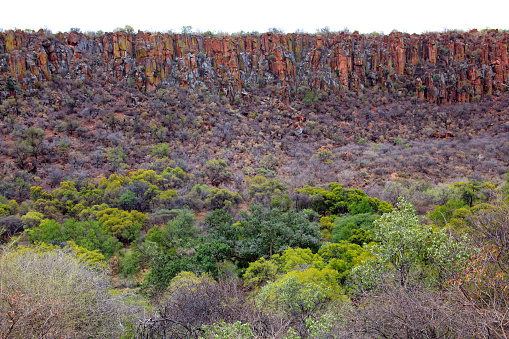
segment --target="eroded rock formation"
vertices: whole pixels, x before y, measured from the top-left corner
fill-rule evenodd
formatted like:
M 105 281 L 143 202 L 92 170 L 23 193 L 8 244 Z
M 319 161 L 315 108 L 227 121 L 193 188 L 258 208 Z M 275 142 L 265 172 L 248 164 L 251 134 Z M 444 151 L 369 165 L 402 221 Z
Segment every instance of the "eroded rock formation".
M 101 82 L 124 81 L 142 90 L 153 91 L 159 87 L 176 86 L 195 88 L 205 87 L 214 92 L 221 92 L 231 99 L 237 94 L 249 92 L 260 86 L 272 85 L 275 94 L 287 102 L 303 86 L 316 90 L 337 92 L 377 86 L 397 91 L 400 96 L 417 96 L 434 103 L 463 102 L 509 89 L 508 32 L 498 30 L 461 32 L 429 33 L 421 35 L 394 32 L 388 35 L 362 35 L 357 33 L 321 34 L 272 34 L 215 37 L 204 35 L 118 32 L 92 36 L 74 32 L 69 33 L 47 34 L 43 30 L 33 33 L 12 30 L 0 34 L 0 79 L 4 85 L 8 78 L 15 79 L 23 90 L 29 90 L 55 77 L 86 80 L 91 77 L 100 77 Z M 5 89 L 3 95 L 9 95 Z

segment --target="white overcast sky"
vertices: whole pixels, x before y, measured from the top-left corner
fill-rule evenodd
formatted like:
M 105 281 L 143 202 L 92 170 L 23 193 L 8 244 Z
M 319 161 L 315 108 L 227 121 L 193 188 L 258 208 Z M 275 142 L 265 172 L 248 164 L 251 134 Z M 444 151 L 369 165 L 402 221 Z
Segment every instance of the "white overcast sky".
M 373 1 L 351 0 L 347 1 L 299 0 L 288 1 L 268 0 L 243 1 L 239 0 L 182 0 L 178 1 L 142 0 L 131 1 L 89 0 L 82 1 L 56 0 L 6 0 L 1 6 L 0 29 L 31 29 L 48 28 L 55 33 L 59 31 L 64 32 L 75 26 L 84 32 L 102 30 L 106 32 L 112 31 L 118 27 L 131 26 L 136 30 L 165 32 L 169 30 L 180 32 L 182 26 L 192 26 L 194 31 L 219 31 L 231 33 L 242 31 L 254 31 L 265 32 L 270 28 L 280 28 L 287 33 L 295 32 L 298 28 L 313 34 L 318 29 L 328 26 L 333 32 L 347 28 L 351 31 L 357 30 L 361 33 L 380 32 L 387 34 L 394 30 L 410 33 L 420 33 L 428 31 L 442 31 L 446 29 L 458 29 L 462 30 L 492 28 L 509 29 L 509 0 L 474 1 L 470 0 L 431 0 L 421 1 L 401 0 Z

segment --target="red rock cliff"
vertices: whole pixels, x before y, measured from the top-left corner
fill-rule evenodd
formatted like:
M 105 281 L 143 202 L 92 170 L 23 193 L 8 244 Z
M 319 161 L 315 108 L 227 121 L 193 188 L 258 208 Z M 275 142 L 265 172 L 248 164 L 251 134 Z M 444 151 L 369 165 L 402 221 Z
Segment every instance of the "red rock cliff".
M 396 32 L 386 35 L 365 35 L 344 33 L 327 35 L 291 34 L 270 34 L 216 37 L 193 35 L 148 33 L 129 34 L 125 32 L 110 33 L 93 37 L 74 32 L 49 35 L 41 31 L 34 33 L 11 31 L 0 33 L 0 80 L 4 85 L 8 78 L 15 79 L 23 90 L 34 88 L 40 83 L 59 77 L 84 80 L 102 73 L 103 81 L 126 81 L 143 90 L 152 91 L 161 86 L 206 87 L 215 92 L 221 92 L 231 98 L 238 93 L 268 84 L 277 86 L 279 95 L 287 100 L 302 86 L 336 92 L 376 86 L 397 90 L 401 96 L 416 95 L 434 103 L 464 102 L 480 96 L 508 90 L 509 80 L 508 33 L 496 30 L 462 33 L 453 32 L 412 35 Z

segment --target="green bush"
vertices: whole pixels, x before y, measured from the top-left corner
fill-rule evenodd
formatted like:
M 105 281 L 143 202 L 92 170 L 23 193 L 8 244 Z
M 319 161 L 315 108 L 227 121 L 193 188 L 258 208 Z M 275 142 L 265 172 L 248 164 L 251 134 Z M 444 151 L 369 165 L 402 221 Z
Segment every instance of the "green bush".
M 211 209 L 228 208 L 226 209 L 231 210 L 234 208 L 243 200 L 239 193 L 230 191 L 226 189 L 212 188 L 210 191 L 208 196 L 206 200 L 206 203 L 209 207 Z
M 211 181 L 216 186 L 223 182 L 230 180 L 233 176 L 232 173 L 227 170 L 228 164 L 222 159 L 214 159 L 208 161 L 205 166 L 205 170 L 207 175 Z
M 61 224 L 54 220 L 44 219 L 39 226 L 26 230 L 27 238 L 31 243 L 42 242 L 56 244 L 65 243 L 69 241 L 73 241 L 78 245 L 83 247 L 91 251 L 98 250 L 108 259 L 118 250 L 122 247 L 118 239 L 108 233 L 101 224 L 94 220 L 86 221 L 77 221 L 73 219 L 68 220 Z
M 167 157 L 169 156 L 171 151 L 170 147 L 168 143 L 162 143 L 154 145 L 153 146 L 151 151 L 151 155 L 157 157 L 164 158 L 162 157 Z
M 332 232 L 332 238 L 333 242 L 337 243 L 341 241 L 348 241 L 353 234 L 355 230 L 361 229 L 372 232 L 374 227 L 373 222 L 381 216 L 373 213 L 360 213 L 362 214 L 351 215 L 343 217 L 338 219 L 334 222 L 335 226 Z M 357 237 L 361 235 L 357 233 Z

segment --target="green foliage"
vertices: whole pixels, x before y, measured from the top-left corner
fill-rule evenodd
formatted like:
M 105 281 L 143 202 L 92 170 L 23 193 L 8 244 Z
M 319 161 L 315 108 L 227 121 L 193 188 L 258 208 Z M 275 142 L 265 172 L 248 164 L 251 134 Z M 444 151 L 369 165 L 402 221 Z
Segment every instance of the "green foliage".
M 205 204 L 205 201 L 210 191 L 210 189 L 207 185 L 203 184 L 202 185 L 198 184 L 197 184 L 184 196 L 186 199 L 187 203 L 189 207 L 195 210 L 199 210 L 203 208 Z
M 332 238 L 333 242 L 339 242 L 345 240 L 349 240 L 355 230 L 362 229 L 365 231 L 373 231 L 373 222 L 380 217 L 379 215 L 372 213 L 360 213 L 362 214 L 351 215 L 345 216 L 341 218 L 336 219 L 334 228 L 332 234 Z
M 358 189 L 343 189 L 342 185 L 334 182 L 328 185 L 329 190 L 319 187 L 306 186 L 302 188 L 295 189 L 295 193 L 307 195 L 309 198 L 311 207 L 317 212 L 323 215 L 328 214 L 342 214 L 349 213 L 354 214 L 380 212 L 387 212 L 393 209 L 391 205 L 376 198 L 372 198 L 368 196 L 362 191 Z
M 401 145 L 405 147 L 406 148 L 410 147 L 409 146 L 408 141 L 407 143 L 407 139 L 402 138 L 398 138 L 398 137 L 393 139 L 393 143 L 396 145 Z
M 201 272 L 208 273 L 217 278 L 220 273 L 220 266 L 232 259 L 234 252 L 230 246 L 217 240 L 213 240 L 207 242 L 201 243 L 196 250 L 196 253 L 189 265 L 189 267 L 194 267 L 195 272 Z
M 117 146 L 119 147 L 111 148 L 111 147 L 107 149 L 107 158 L 113 169 L 118 169 L 123 162 L 127 159 L 127 154 L 126 154 L 121 146 Z
M 219 241 L 227 245 L 233 249 L 237 240 L 241 235 L 241 231 L 237 225 L 233 225 L 233 219 L 231 215 L 226 211 L 222 209 L 218 209 L 211 212 L 205 219 L 204 224 L 208 231 L 208 237 L 209 241 Z
M 168 143 L 159 143 L 161 144 L 157 144 L 153 145 L 151 152 L 151 155 L 157 157 L 164 158 L 162 157 L 167 157 L 169 156 L 171 151 L 170 147 Z
M 250 263 L 243 276 L 246 285 L 253 285 L 257 287 L 261 287 L 263 283 L 264 284 L 269 281 L 274 281 L 283 272 L 280 263 L 273 257 L 279 255 L 274 255 L 271 260 L 267 260 L 263 257 L 258 260 L 254 262 Z
M 338 271 L 338 279 L 339 283 L 344 284 L 349 276 L 352 269 L 368 257 L 369 252 L 357 244 L 352 243 L 345 241 L 340 241 L 342 242 L 331 244 L 333 243 L 325 243 L 318 252 L 318 255 L 322 257 L 324 261 L 328 263 L 328 268 Z
M 362 228 L 357 228 L 359 229 L 353 229 L 351 233 L 351 236 L 348 238 L 348 242 L 362 246 L 365 244 L 368 244 L 374 240 L 373 238 L 373 234 L 371 231 L 367 231 Z
M 324 217 L 320 218 L 319 226 L 322 233 L 323 239 L 325 241 L 329 241 L 331 240 L 332 232 L 336 225 L 332 222 L 331 223 L 331 218 L 327 216 L 328 217 Z
M 177 255 L 175 250 L 166 253 L 153 251 L 149 254 L 150 258 L 150 272 L 144 276 L 144 281 L 141 287 L 142 294 L 152 297 L 157 295 L 164 291 L 170 283 L 173 278 L 182 271 L 184 271 L 183 263 Z
M 198 234 L 198 229 L 195 224 L 194 214 L 191 210 L 185 209 L 183 210 L 172 210 L 169 212 L 177 215 L 175 217 L 160 229 L 157 227 L 151 228 L 146 236 L 146 240 L 156 243 L 160 249 L 166 250 L 178 247 L 188 247 L 195 242 Z
M 171 168 L 166 168 L 160 176 L 155 171 L 151 170 L 145 170 L 141 169 L 129 173 L 127 178 L 123 179 L 119 176 L 115 177 L 123 181 L 123 186 L 128 183 L 129 178 L 131 183 L 136 182 L 143 182 L 147 183 L 151 185 L 155 185 L 162 186 L 165 178 L 165 174 L 172 170 Z
M 216 186 L 221 183 L 230 180 L 232 177 L 232 173 L 227 170 L 228 164 L 222 159 L 213 159 L 208 161 L 205 165 L 205 171 L 207 175 L 211 181 Z
M 309 221 L 305 212 L 298 212 L 291 210 L 284 212 L 278 209 L 265 209 L 260 206 L 252 205 L 249 209 L 250 214 L 242 213 L 238 223 L 240 242 L 237 252 L 240 257 L 252 261 L 263 256 L 268 257 L 274 254 L 283 252 L 287 247 L 293 247 L 310 248 L 313 252 L 319 249 L 321 236 L 318 225 L 316 223 Z
M 324 148 L 320 148 L 315 155 L 319 162 L 326 164 L 332 164 L 333 157 L 333 153 L 330 151 Z
M 340 284 L 344 284 L 353 267 L 359 264 L 368 256 L 368 252 L 358 245 L 344 241 L 338 244 L 325 243 L 316 254 L 312 253 L 310 249 L 294 248 L 296 249 L 289 248 L 282 253 L 273 255 L 269 261 L 262 257 L 255 262 L 249 264 L 243 277 L 246 284 L 253 285 L 258 289 L 265 284 L 272 281 L 276 281 L 289 274 L 297 276 L 304 281 L 310 280 L 312 276 L 317 279 L 333 293 L 329 296 L 334 299 L 338 297 L 341 291 Z M 334 297 L 334 293 L 339 294 Z
M 49 200 L 45 199 L 39 199 L 30 205 L 30 209 L 35 212 L 43 214 L 45 218 L 49 218 L 60 219 L 62 215 L 62 212 L 65 208 L 61 202 L 56 199 Z
M 463 210 L 468 211 L 464 207 L 466 206 L 465 202 L 461 200 L 449 200 L 445 205 L 435 206 L 435 208 L 427 213 L 428 218 L 437 226 L 443 227 L 447 224 L 452 222 L 458 214 L 457 210 Z
M 262 288 L 255 298 L 256 304 L 261 308 L 270 312 L 276 312 L 281 313 L 295 321 L 304 325 L 306 320 L 325 308 L 331 299 L 330 296 L 331 292 L 327 285 L 323 283 L 324 277 L 317 275 L 321 272 L 314 269 L 310 269 L 312 274 L 304 275 L 299 272 L 291 273 L 274 282 L 269 283 Z
M 465 202 L 471 208 L 476 202 L 487 199 L 481 191 L 482 188 L 486 187 L 486 184 L 481 183 L 475 180 L 472 180 L 468 182 L 455 183 L 454 186 L 455 188 L 459 189 L 460 196 L 461 200 Z M 494 187 L 491 185 L 487 185 L 489 186 Z
M 249 323 L 242 323 L 238 321 L 234 323 L 227 323 L 222 320 L 220 322 L 215 324 L 211 326 L 206 326 L 203 328 L 204 332 L 202 336 L 198 337 L 201 339 L 251 339 L 255 337 L 250 327 Z
M 277 167 L 277 165 L 279 161 L 273 154 L 269 153 L 262 158 L 259 163 L 260 167 L 266 170 L 275 171 Z
M 181 30 L 182 34 L 191 34 L 192 32 L 193 27 L 189 25 L 185 26 L 182 26 Z
M 127 191 L 121 195 L 118 201 L 119 204 L 121 208 L 125 210 L 130 210 L 128 211 L 135 209 L 137 200 L 138 200 L 135 194 L 131 191 Z
M 374 222 L 376 244 L 371 245 L 371 250 L 375 258 L 367 260 L 361 265 L 354 268 L 354 278 L 358 288 L 372 288 L 379 284 L 381 279 L 394 278 L 395 283 L 404 288 L 418 275 L 422 275 L 429 283 L 441 285 L 449 278 L 456 276 L 462 268 L 461 263 L 465 261 L 472 252 L 466 245 L 468 239 L 464 239 L 460 242 L 453 238 L 447 229 L 437 230 L 428 225 L 420 225 L 414 206 L 401 198 L 396 209 L 383 215 Z
M 7 78 L 5 88 L 10 91 L 14 91 L 16 89 L 16 85 L 15 80 L 13 80 L 11 77 Z
M 227 246 L 222 251 L 226 253 L 228 248 L 237 263 L 241 267 L 247 267 L 248 263 L 263 257 L 268 258 L 274 254 L 283 252 L 289 247 L 296 247 L 309 248 L 314 251 L 318 250 L 321 238 L 317 224 L 309 220 L 304 212 L 298 212 L 291 210 L 284 212 L 278 209 L 265 209 L 261 206 L 253 205 L 249 207 L 250 214 L 242 211 L 239 221 L 234 224 L 231 215 L 223 210 L 215 210 L 204 220 L 208 231 L 206 239 L 209 243 L 216 241 Z
M 334 338 L 337 332 L 335 332 L 336 328 L 335 327 L 339 324 L 346 321 L 339 312 L 333 309 L 327 309 L 326 311 L 314 317 L 310 317 L 305 320 L 305 327 L 300 331 L 306 334 L 301 336 L 292 328 L 289 329 L 287 339 L 300 339 L 305 337 L 313 339 L 326 338 Z
M 15 148 L 14 152 L 18 156 L 18 160 L 22 162 L 21 155 L 19 152 L 26 152 L 26 155 L 30 156 L 34 156 L 35 159 L 37 159 L 42 150 L 45 133 L 41 128 L 30 126 L 26 131 L 18 132 L 14 132 L 14 136 L 21 138 L 21 143 L 19 143 L 19 148 Z
M 278 199 L 278 205 L 284 202 L 288 205 L 288 200 L 283 198 L 283 193 L 287 190 L 286 186 L 278 181 L 272 179 L 268 179 L 261 175 L 257 175 L 252 178 L 247 177 L 246 182 L 248 189 L 249 195 L 251 198 L 253 203 L 260 204 L 265 206 L 269 206 L 273 205 L 274 200 Z
M 142 255 L 139 251 L 135 246 L 131 246 L 130 251 L 125 254 L 120 264 L 120 270 L 123 275 L 127 277 L 133 277 L 137 275 L 140 271 L 142 262 Z
M 226 189 L 212 188 L 209 192 L 206 202 L 210 209 L 217 209 L 224 208 L 231 212 L 243 199 L 240 194 L 236 192 L 232 192 Z
M 311 91 L 305 94 L 303 100 L 302 98 L 302 102 L 305 106 L 309 106 L 314 102 L 319 102 L 320 100 L 317 94 Z
M 45 219 L 39 226 L 30 229 L 26 231 L 28 240 L 33 243 L 39 242 L 52 243 L 65 243 L 69 241 L 73 241 L 78 245 L 92 251 L 98 250 L 101 253 L 108 259 L 118 250 L 121 248 L 120 242 L 108 233 L 101 224 L 96 221 L 77 221 L 73 219 L 68 220 L 62 224 L 60 224 L 54 220 Z
M 243 277 L 246 284 L 251 284 L 257 287 L 259 287 L 268 282 L 277 280 L 281 276 L 295 270 L 304 270 L 311 267 L 316 268 L 323 268 L 327 265 L 318 254 L 313 254 L 310 249 L 294 248 L 296 249 L 288 248 L 282 253 L 271 256 L 270 260 L 267 260 L 263 257 L 256 261 L 249 264 Z
M 39 199 L 43 199 L 52 200 L 53 198 L 53 196 L 49 193 L 45 191 L 39 186 L 33 186 L 31 187 L 30 188 L 30 198 L 32 201 L 36 201 Z
M 0 203 L 0 216 L 5 216 L 12 215 L 16 214 L 19 208 L 19 207 L 18 203 L 14 200 L 12 200 L 6 203 Z
M 78 245 L 73 241 L 68 241 L 66 247 L 63 249 L 71 249 L 75 254 L 77 258 L 90 265 L 101 268 L 101 269 L 106 270 L 108 269 L 108 264 L 105 260 L 105 256 L 97 250 L 89 250 L 86 248 Z
M 155 206 L 157 208 L 165 209 L 172 205 L 173 200 L 178 196 L 175 190 L 169 190 L 157 192 L 159 193 L 153 198 L 152 202 Z
M 120 239 L 131 241 L 138 237 L 140 231 L 144 223 L 148 221 L 148 217 L 144 214 L 135 210 L 129 212 L 115 208 L 108 208 L 98 211 L 96 214 L 97 221 L 111 234 L 118 237 Z

